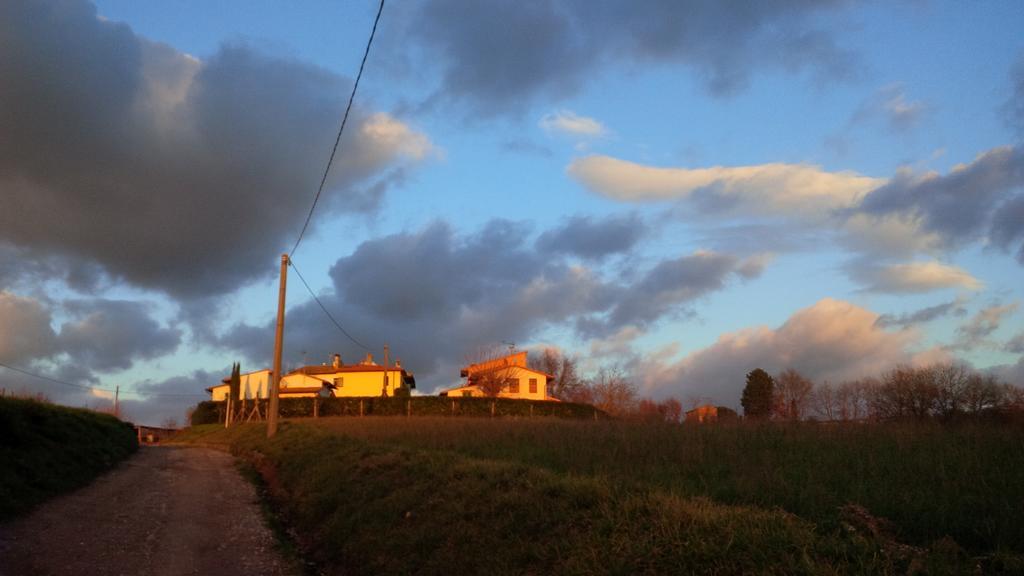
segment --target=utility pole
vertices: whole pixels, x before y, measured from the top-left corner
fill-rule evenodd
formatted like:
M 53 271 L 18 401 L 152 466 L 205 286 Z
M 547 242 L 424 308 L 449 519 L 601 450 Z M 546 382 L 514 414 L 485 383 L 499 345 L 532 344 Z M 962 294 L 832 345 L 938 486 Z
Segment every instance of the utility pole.
M 388 363 L 389 347 L 386 343 L 384 346 L 384 376 L 382 396 L 387 397 L 388 377 Z
M 114 415 L 116 418 L 120 418 L 119 405 L 119 384 L 115 387 L 114 410 Z
M 273 437 L 276 433 L 278 425 L 279 400 L 279 394 L 282 366 L 283 333 L 285 316 L 285 303 L 287 272 L 287 267 L 289 263 L 289 258 L 287 254 L 282 254 L 281 259 L 280 282 L 274 353 L 274 359 L 267 419 L 267 438 Z

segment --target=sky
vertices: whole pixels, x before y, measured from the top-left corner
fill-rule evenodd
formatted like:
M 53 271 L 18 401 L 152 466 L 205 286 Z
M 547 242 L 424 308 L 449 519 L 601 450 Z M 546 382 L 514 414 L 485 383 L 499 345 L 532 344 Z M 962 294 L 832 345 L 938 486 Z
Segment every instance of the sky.
M 389 346 L 426 395 L 459 382 L 459 367 L 482 348 L 510 345 L 530 351 L 551 345 L 576 358 L 586 373 L 611 366 L 630 376 L 644 396 L 737 406 L 747 371 L 795 368 L 819 383 L 872 376 L 898 365 L 959 361 L 1024 386 L 1024 12 L 1021 2 L 869 2 L 780 0 L 741 5 L 709 1 L 545 2 L 424 0 L 387 3 L 326 186 L 289 271 L 284 366 L 326 362 L 335 351 L 349 363 Z M 63 382 L 59 384 L 0 367 L 0 387 L 77 406 L 106 407 L 115 388 L 128 418 L 151 425 L 183 414 L 239 361 L 244 372 L 271 365 L 280 255 L 292 250 L 324 172 L 377 10 L 377 2 L 16 0 L 0 3 L 0 364 Z M 298 273 L 346 333 L 342 333 L 309 294 Z

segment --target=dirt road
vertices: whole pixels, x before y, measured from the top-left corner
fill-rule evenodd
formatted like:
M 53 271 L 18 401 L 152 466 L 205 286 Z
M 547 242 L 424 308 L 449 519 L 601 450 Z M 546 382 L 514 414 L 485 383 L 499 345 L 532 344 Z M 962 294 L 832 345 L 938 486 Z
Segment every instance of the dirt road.
M 26 517 L 0 527 L 0 576 L 117 575 L 175 576 L 197 574 L 254 576 L 294 574 L 291 566 L 276 552 L 273 536 L 263 523 L 254 487 L 239 475 L 229 454 L 206 449 L 186 447 L 142 447 L 135 456 L 85 488 L 50 501 Z

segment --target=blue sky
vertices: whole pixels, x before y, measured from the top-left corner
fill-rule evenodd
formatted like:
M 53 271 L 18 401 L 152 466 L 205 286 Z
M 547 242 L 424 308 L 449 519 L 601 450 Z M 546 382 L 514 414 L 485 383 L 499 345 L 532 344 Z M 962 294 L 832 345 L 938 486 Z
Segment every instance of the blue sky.
M 735 406 L 745 371 L 794 367 L 818 381 L 868 376 L 899 363 L 963 361 L 1024 385 L 1022 287 L 1024 220 L 1024 9 L 1018 2 L 954 3 L 765 2 L 739 10 L 712 2 L 535 4 L 428 0 L 387 4 L 327 191 L 294 262 L 346 329 L 377 353 L 386 341 L 416 374 L 422 393 L 456 382 L 459 364 L 478 347 L 512 340 L 521 348 L 555 345 L 590 368 L 618 365 L 651 397 L 707 398 Z M 0 137 L 0 188 L 12 207 L 0 221 L 0 362 L 102 388 L 123 387 L 141 420 L 179 414 L 190 400 L 169 395 L 200 392 L 237 360 L 253 370 L 269 362 L 278 257 L 292 245 L 320 177 L 376 10 L 372 2 L 104 2 L 10 3 L 0 26 L 18 48 L 0 56 L 0 81 L 18 89 L 0 97 L 0 117 L 16 127 Z M 365 352 L 335 331 L 292 277 L 285 363 L 320 362 L 336 351 L 353 361 Z M 70 403 L 102 402 L 25 378 L 7 386 L 41 391 Z

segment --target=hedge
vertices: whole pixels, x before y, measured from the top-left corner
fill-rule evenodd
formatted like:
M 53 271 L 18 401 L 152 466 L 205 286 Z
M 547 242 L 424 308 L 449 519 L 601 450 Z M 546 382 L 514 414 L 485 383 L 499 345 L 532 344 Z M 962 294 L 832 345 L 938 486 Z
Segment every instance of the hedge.
M 550 417 L 574 419 L 608 419 L 608 414 L 590 405 L 577 403 L 499 398 L 418 396 L 420 397 L 339 397 L 319 399 L 318 415 L 328 417 L 353 416 L 408 416 L 531 417 Z M 198 404 L 191 415 L 191 425 L 197 425 L 223 422 L 225 402 L 204 401 Z M 287 398 L 279 400 L 279 415 L 284 418 L 314 416 L 314 398 Z M 259 400 L 260 414 L 266 416 L 267 400 Z M 246 400 L 247 411 L 252 409 L 254 400 Z

